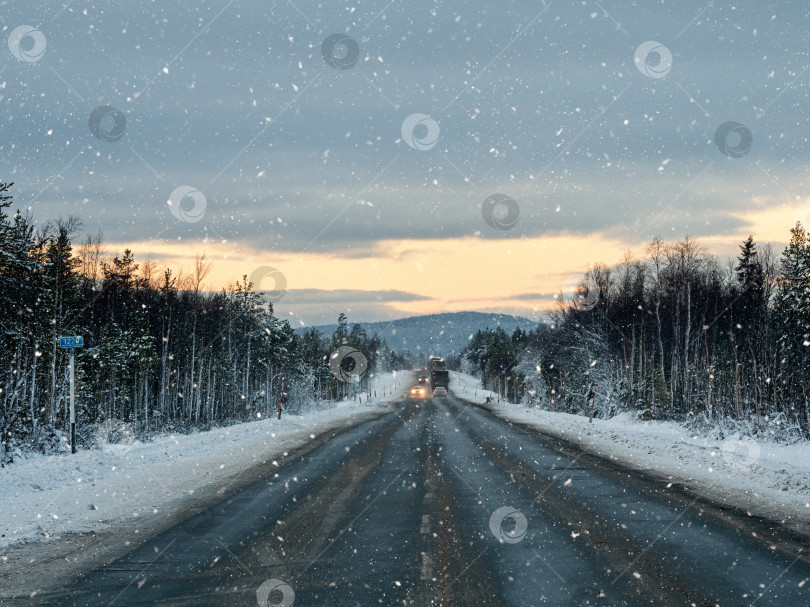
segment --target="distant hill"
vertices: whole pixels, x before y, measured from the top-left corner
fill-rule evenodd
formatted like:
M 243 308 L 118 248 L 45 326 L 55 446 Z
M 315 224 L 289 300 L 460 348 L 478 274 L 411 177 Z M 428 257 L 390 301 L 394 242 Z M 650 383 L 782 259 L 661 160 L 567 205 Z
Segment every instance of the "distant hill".
M 510 335 L 518 327 L 527 331 L 536 328 L 538 323 L 525 318 L 511 315 L 474 312 L 447 313 L 409 317 L 392 321 L 360 323 L 370 337 L 376 332 L 393 350 L 401 352 L 407 350 L 414 354 L 422 352 L 441 355 L 446 357 L 459 354 L 466 346 L 472 334 L 479 330 L 501 328 Z M 315 327 L 325 336 L 331 336 L 337 328 L 336 324 Z M 356 324 L 350 321 L 350 327 Z

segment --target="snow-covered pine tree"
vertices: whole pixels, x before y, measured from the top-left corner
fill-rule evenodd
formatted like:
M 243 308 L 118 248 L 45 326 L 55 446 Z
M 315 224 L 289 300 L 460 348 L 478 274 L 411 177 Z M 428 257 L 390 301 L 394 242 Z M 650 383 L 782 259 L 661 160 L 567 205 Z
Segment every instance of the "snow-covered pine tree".
M 780 286 L 777 294 L 776 309 L 779 331 L 779 343 L 781 359 L 781 370 L 779 378 L 779 387 L 782 397 L 794 411 L 805 429 L 809 428 L 808 408 L 810 373 L 810 243 L 807 232 L 801 224 L 797 223 L 791 231 L 791 241 L 782 254 Z

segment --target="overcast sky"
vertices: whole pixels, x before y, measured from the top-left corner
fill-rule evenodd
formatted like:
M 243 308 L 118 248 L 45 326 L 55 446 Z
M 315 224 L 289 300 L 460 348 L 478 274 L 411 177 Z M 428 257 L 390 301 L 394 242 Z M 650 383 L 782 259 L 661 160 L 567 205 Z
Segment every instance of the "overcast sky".
M 642 254 L 644 243 L 657 234 L 669 239 L 696 236 L 712 251 L 728 256 L 748 233 L 782 247 L 795 220 L 809 217 L 805 187 L 808 160 L 807 45 L 810 21 L 806 2 L 577 1 L 533 2 L 276 1 L 0 2 L 4 43 L 0 50 L 0 179 L 15 181 L 15 202 L 43 221 L 70 214 L 82 217 L 85 232 L 103 231 L 109 253 L 130 245 L 138 257 L 187 268 L 201 250 L 215 263 L 208 288 L 271 266 L 280 271 L 286 290 L 276 309 L 300 323 L 331 321 L 344 309 L 357 321 L 465 309 L 515 312 L 536 317 L 570 276 L 594 262 L 616 263 L 626 248 Z M 497 193 L 515 202 L 493 204 L 484 202 Z M 717 130 L 728 123 L 726 136 L 716 141 Z

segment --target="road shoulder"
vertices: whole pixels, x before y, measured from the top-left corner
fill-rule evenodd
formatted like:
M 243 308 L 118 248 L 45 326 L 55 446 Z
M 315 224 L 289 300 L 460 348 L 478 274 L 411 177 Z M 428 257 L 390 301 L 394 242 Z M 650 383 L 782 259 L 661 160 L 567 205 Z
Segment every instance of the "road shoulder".
M 638 432 L 632 427 L 624 429 L 618 424 L 596 419 L 590 424 L 587 417 L 536 410 L 525 406 L 493 402 L 479 402 L 486 397 L 466 393 L 457 384 L 452 392 L 454 396 L 509 423 L 560 440 L 561 447 L 573 451 L 582 451 L 611 465 L 634 471 L 639 476 L 701 500 L 714 506 L 717 514 L 728 524 L 770 538 L 792 552 L 803 551 L 810 537 L 810 502 L 806 485 L 787 482 L 779 488 L 779 476 L 802 478 L 801 472 L 794 471 L 791 476 L 785 469 L 769 470 L 769 461 L 762 462 L 762 469 L 755 466 L 745 468 L 727 463 L 720 444 L 713 446 L 702 441 L 685 442 L 682 429 L 673 423 L 673 436 L 669 439 L 660 433 Z
M 0 575 L 4 580 L 0 601 L 5 597 L 34 596 L 45 588 L 57 588 L 85 572 L 109 563 L 144 544 L 152 538 L 276 471 L 288 461 L 302 456 L 340 433 L 388 413 L 397 406 L 390 401 L 330 415 L 318 414 L 316 423 L 300 423 L 294 431 L 281 433 L 260 431 L 261 422 L 200 434 L 193 438 L 211 441 L 223 438 L 219 434 L 233 438 L 233 448 L 226 452 L 220 451 L 202 455 L 195 450 L 192 458 L 181 456 L 150 460 L 138 456 L 136 448 L 126 455 L 135 459 L 129 469 L 119 461 L 112 468 L 125 469 L 124 473 L 114 478 L 105 478 L 92 498 L 59 488 L 55 489 L 56 497 L 72 501 L 85 500 L 82 505 L 98 519 L 97 529 L 86 529 L 86 521 L 66 521 L 82 531 L 63 531 L 40 538 L 29 537 L 4 546 L 0 552 Z M 98 516 L 108 505 L 111 513 L 109 520 Z M 101 505 L 96 512 L 87 504 L 90 499 Z M 57 508 L 57 503 L 48 503 L 45 513 Z M 246 431 L 255 434 L 251 440 L 246 440 Z M 111 493 L 113 502 L 104 501 Z M 118 493 L 123 504 L 115 502 Z M 154 451 L 154 444 L 143 446 Z M 294 423 L 294 416 L 289 416 L 290 423 Z M 129 507 L 131 515 L 123 513 Z M 27 505 L 20 503 L 20 511 Z

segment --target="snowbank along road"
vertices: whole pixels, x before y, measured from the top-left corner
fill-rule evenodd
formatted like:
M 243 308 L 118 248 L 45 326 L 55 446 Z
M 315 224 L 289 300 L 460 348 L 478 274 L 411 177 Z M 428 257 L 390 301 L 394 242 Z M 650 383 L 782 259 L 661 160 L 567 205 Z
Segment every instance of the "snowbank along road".
M 676 483 L 627 470 L 556 439 L 502 420 L 453 395 L 424 401 L 403 401 L 390 413 L 351 428 L 305 451 L 290 454 L 280 467 L 268 466 L 266 476 L 190 519 L 160 533 L 121 558 L 62 587 L 6 601 L 8 605 L 297 605 L 810 605 L 810 562 L 800 549 L 806 539 L 767 521 L 743 516 L 700 499 Z

